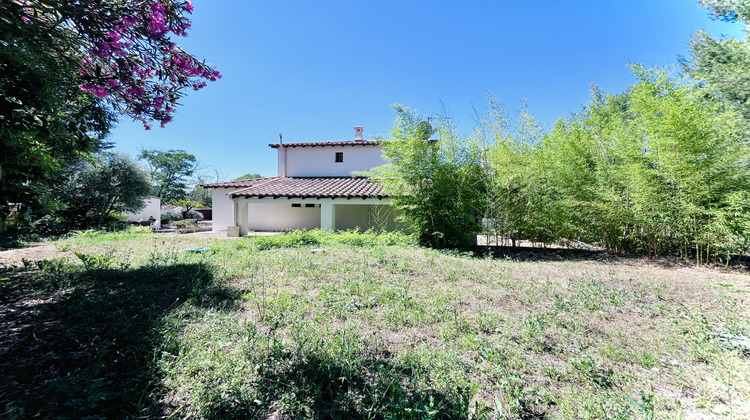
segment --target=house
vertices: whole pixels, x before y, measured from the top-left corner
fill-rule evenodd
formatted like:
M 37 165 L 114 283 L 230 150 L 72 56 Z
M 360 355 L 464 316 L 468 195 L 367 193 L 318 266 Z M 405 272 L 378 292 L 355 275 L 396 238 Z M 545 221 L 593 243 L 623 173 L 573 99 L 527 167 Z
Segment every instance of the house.
M 212 189 L 213 231 L 227 231 L 228 236 L 245 235 L 250 231 L 283 231 L 295 229 L 356 229 L 365 230 L 369 228 L 392 230 L 399 229 L 389 197 L 383 192 L 380 186 L 356 174 L 384 164 L 381 145 L 376 141 L 362 139 L 362 127 L 355 127 L 355 140 L 299 143 L 275 143 L 268 145 L 278 151 L 278 175 L 272 177 L 206 184 L 202 186 Z
M 144 207 L 137 213 L 125 212 L 126 220 L 132 223 L 147 223 L 152 218 L 155 220 L 151 223 L 149 223 L 154 229 L 161 229 L 161 198 L 151 196 L 143 199 Z

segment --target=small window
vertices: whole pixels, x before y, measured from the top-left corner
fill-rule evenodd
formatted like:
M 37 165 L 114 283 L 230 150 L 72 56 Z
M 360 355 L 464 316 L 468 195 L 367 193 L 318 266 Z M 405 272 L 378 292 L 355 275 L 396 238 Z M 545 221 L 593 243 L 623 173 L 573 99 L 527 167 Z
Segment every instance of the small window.
M 335 155 L 335 161 L 336 163 L 340 163 L 344 161 L 343 158 L 343 152 L 336 152 Z
M 308 204 L 310 203 L 304 205 L 306 206 L 304 207 L 309 208 L 313 208 L 317 205 L 313 204 Z
M 295 203 L 291 204 L 291 207 L 294 208 L 300 208 L 301 206 L 301 204 L 299 203 Z

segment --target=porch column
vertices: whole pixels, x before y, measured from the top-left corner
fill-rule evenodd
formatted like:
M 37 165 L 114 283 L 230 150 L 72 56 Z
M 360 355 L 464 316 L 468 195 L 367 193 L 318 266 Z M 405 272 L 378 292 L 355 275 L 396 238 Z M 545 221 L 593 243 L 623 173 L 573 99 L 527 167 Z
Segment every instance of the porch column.
M 243 200 L 238 203 L 239 208 L 238 211 L 240 220 L 238 224 L 240 228 L 240 236 L 246 236 L 248 233 L 249 218 L 248 217 L 248 203 Z
M 335 204 L 328 202 L 329 203 L 323 202 L 325 203 L 321 203 L 321 209 L 320 216 L 321 220 L 320 222 L 320 226 L 322 230 L 335 230 Z

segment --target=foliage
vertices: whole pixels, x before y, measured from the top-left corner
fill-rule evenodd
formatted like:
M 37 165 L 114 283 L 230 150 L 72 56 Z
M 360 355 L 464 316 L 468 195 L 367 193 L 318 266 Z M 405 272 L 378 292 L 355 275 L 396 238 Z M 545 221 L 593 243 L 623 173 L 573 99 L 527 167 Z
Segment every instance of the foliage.
M 692 57 L 688 60 L 682 60 L 683 66 L 693 78 L 707 82 L 708 87 L 722 98 L 740 109 L 746 119 L 750 119 L 750 34 L 746 33 L 744 39 L 726 38 L 713 38 L 704 29 L 694 34 L 690 46 Z M 709 8 L 709 12 L 714 18 L 726 21 L 742 21 L 746 26 L 750 21 L 750 2 L 746 0 L 703 0 L 699 4 Z
M 201 89 L 205 84 L 205 80 L 215 80 L 220 77 L 219 73 L 183 50 L 170 39 L 170 35 L 185 36 L 190 24 L 187 16 L 194 10 L 189 0 L 111 2 L 107 0 L 92 0 L 84 2 L 42 1 L 28 0 L 4 2 L 0 19 L 3 29 L 21 41 L 31 41 L 44 47 L 55 60 L 64 62 L 77 73 L 76 81 L 83 90 L 98 98 L 106 99 L 117 111 L 141 120 L 148 129 L 148 121 L 157 120 L 163 125 L 171 120 L 177 100 L 186 88 Z
M 264 250 L 276 248 L 294 248 L 304 246 L 336 245 L 355 246 L 378 246 L 409 245 L 413 244 L 413 237 L 399 232 L 377 232 L 370 230 L 363 232 L 352 230 L 333 232 L 316 229 L 312 230 L 293 230 L 280 235 L 262 236 L 254 236 L 251 240 L 254 247 L 260 250 Z
M 199 183 L 195 185 L 191 191 L 187 195 L 186 199 L 193 203 L 193 207 L 201 207 L 210 208 L 212 205 L 212 199 L 211 190 L 206 188 L 202 186 L 205 182 L 199 180 Z
M 160 220 L 161 218 L 161 224 L 163 225 L 167 225 L 171 223 L 172 221 L 183 220 L 183 215 L 180 213 L 176 213 L 172 211 L 163 211 L 162 210 Z
M 161 198 L 163 203 L 173 203 L 184 198 L 187 193 L 187 183 L 189 179 L 196 171 L 197 165 L 195 156 L 187 153 L 183 150 L 171 150 L 167 151 L 151 150 L 143 150 L 139 156 L 139 159 L 145 160 L 151 169 L 151 176 L 154 182 L 153 195 Z
M 199 212 L 194 210 L 189 210 L 191 211 L 183 212 L 184 216 L 184 219 L 189 219 L 197 221 L 202 220 L 204 218 L 203 214 Z
M 686 80 L 674 80 L 663 72 L 635 66 L 634 71 L 640 82 L 623 95 L 613 96 L 596 91 L 591 103 L 582 113 L 566 122 L 558 121 L 551 133 L 531 147 L 520 147 L 511 140 L 503 140 L 491 152 L 500 196 L 510 191 L 517 194 L 521 209 L 509 205 L 507 217 L 522 216 L 517 227 L 525 237 L 538 241 L 574 240 L 597 244 L 611 250 L 659 255 L 694 255 L 698 262 L 747 251 L 750 202 L 750 174 L 744 163 L 747 158 L 742 136 L 742 124 L 736 114 L 708 96 L 704 89 Z
M 3 41 L 3 46 L 0 50 L 0 151 L 0 219 L 4 220 L 9 214 L 9 203 L 25 203 L 39 210 L 47 190 L 47 179 L 58 177 L 63 170 L 86 154 L 98 151 L 105 146 L 104 139 L 109 130 L 113 117 L 97 99 L 87 94 L 71 81 L 77 78 L 74 69 L 67 61 L 58 59 L 45 43 L 50 35 L 46 32 L 37 33 L 30 28 L 22 27 L 15 31 L 8 28 L 8 9 L 15 7 L 15 2 L 4 2 L 0 7 L 0 37 Z
M 185 52 L 170 39 L 170 35 L 185 36 L 190 24 L 187 15 L 193 10 L 189 0 L 113 1 L 109 0 L 69 1 L 10 0 L 0 3 L 0 37 L 3 46 L 0 50 L 0 128 L 0 221 L 9 215 L 9 203 L 26 203 L 41 211 L 48 188 L 48 179 L 58 177 L 61 171 L 84 156 L 108 146 L 103 141 L 114 118 L 112 110 L 142 121 L 148 130 L 153 119 L 164 125 L 171 120 L 177 101 L 187 88 L 201 89 L 206 81 L 219 79 L 219 73 Z
M 523 101 L 517 115 L 512 118 L 506 112 L 503 104 L 498 102 L 493 96 L 488 95 L 488 110 L 483 114 L 478 114 L 475 135 L 482 146 L 483 154 L 482 166 L 484 174 L 485 192 L 483 215 L 485 233 L 494 235 L 497 243 L 498 238 L 508 238 L 514 246 L 521 232 L 533 225 L 533 220 L 536 214 L 532 206 L 534 193 L 528 191 L 539 187 L 530 178 L 530 163 L 527 158 L 535 144 L 539 142 L 545 133 L 543 129 L 534 119 Z
M 201 203 L 193 200 L 189 198 L 186 199 L 182 199 L 173 201 L 173 204 L 184 208 L 183 212 L 183 218 L 190 218 L 189 214 L 201 214 L 193 209 L 201 206 Z M 199 186 L 195 188 L 200 188 Z M 202 219 L 202 214 L 200 218 Z
M 172 224 L 175 228 L 182 229 L 192 229 L 196 227 L 196 223 L 195 220 L 188 219 L 186 220 L 178 220 L 173 222 Z
M 152 191 L 148 174 L 128 157 L 120 154 L 102 154 L 90 162 L 85 162 L 75 167 L 71 168 L 65 182 L 54 193 L 55 197 L 66 206 L 58 212 L 67 222 L 70 227 L 80 227 L 101 226 L 113 213 L 126 211 L 135 212 L 143 208 L 143 199 Z
M 480 161 L 481 152 L 476 142 L 458 135 L 446 118 L 436 119 L 438 141 L 424 140 L 420 123 L 423 118 L 404 107 L 396 105 L 396 122 L 391 130 L 392 140 L 382 142 L 384 156 L 390 163 L 374 169 L 369 175 L 372 180 L 382 185 L 384 192 L 391 196 L 395 207 L 400 210 L 403 217 L 416 233 L 420 242 L 437 248 L 450 247 L 465 247 L 471 243 L 471 235 L 480 229 L 474 211 L 480 206 L 483 185 Z
M 256 173 L 248 173 L 234 179 L 235 180 L 236 180 L 257 179 L 262 177 L 260 174 Z

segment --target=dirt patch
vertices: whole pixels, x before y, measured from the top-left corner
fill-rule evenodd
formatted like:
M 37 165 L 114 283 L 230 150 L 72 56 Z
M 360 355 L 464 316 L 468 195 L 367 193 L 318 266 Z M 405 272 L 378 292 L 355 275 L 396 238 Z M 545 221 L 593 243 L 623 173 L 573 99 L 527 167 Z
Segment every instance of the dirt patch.
M 0 251 L 0 267 L 5 266 L 14 266 L 23 265 L 23 260 L 34 261 L 56 259 L 67 257 L 74 257 L 73 252 L 58 250 L 53 244 L 43 243 L 35 243 L 19 248 Z

